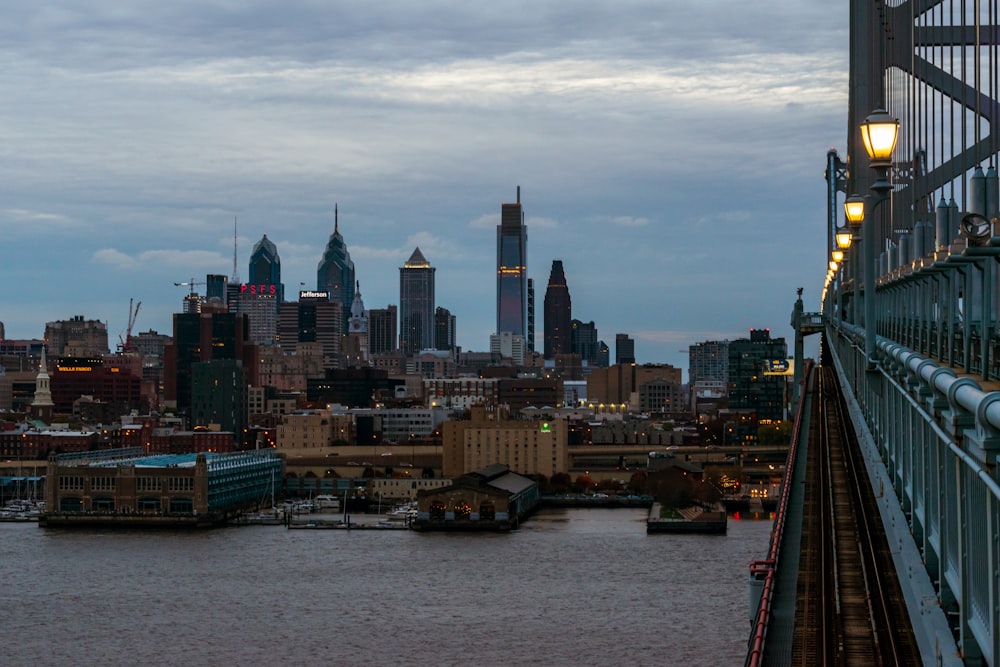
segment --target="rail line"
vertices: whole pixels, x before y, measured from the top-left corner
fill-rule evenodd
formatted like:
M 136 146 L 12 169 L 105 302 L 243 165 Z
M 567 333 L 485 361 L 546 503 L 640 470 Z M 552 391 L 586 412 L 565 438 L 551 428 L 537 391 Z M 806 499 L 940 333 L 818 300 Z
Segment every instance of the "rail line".
M 809 397 L 813 406 L 810 427 L 801 568 L 797 587 L 796 628 L 792 651 L 792 665 L 827 665 L 840 667 L 920 664 L 920 660 L 872 489 L 836 380 L 830 368 L 818 367 L 818 378 Z

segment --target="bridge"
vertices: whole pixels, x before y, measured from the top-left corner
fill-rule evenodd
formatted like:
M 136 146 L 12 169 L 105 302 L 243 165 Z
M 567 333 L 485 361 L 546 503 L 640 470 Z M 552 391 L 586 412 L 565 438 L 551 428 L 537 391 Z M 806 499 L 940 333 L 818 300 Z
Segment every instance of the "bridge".
M 1000 330 L 1000 188 L 997 171 L 1000 151 L 1000 0 L 851 0 L 847 156 L 832 150 L 826 156 L 828 261 L 819 312 L 805 313 L 800 295 L 791 318 L 795 330 L 797 424 L 770 551 L 751 567 L 752 626 L 746 664 L 899 664 L 1000 666 Z M 873 554 L 881 551 L 893 576 L 875 580 L 879 560 L 843 561 L 844 546 L 871 541 Z M 820 366 L 807 371 L 802 363 L 802 338 L 821 335 Z M 857 476 L 859 493 L 848 503 L 845 472 Z M 867 584 L 856 595 L 844 574 L 856 572 Z M 849 617 L 855 597 L 868 609 L 865 619 Z M 878 612 L 877 593 L 897 611 Z

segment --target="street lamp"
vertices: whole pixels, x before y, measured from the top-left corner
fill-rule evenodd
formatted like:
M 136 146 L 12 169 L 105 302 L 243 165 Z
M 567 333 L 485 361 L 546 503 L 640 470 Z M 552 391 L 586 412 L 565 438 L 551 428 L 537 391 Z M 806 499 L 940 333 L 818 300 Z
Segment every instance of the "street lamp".
M 876 181 L 869 186 L 873 194 L 861 199 L 863 203 L 861 207 L 863 223 L 862 237 L 864 241 L 864 299 L 865 351 L 869 370 L 874 370 L 876 365 L 875 251 L 875 233 L 874 210 L 884 201 L 888 199 L 892 186 L 888 178 L 892 154 L 897 141 L 899 126 L 899 122 L 882 109 L 878 109 L 867 117 L 860 127 L 863 142 L 869 158 L 870 166 L 876 171 Z
M 839 228 L 835 235 L 837 247 L 842 250 L 846 250 L 851 247 L 852 239 L 852 231 L 843 228 Z

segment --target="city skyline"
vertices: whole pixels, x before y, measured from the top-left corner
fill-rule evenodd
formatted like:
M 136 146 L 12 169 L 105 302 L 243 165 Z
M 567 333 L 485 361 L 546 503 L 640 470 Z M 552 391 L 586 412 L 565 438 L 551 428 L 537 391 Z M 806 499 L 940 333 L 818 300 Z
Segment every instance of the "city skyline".
M 846 141 L 847 8 L 813 1 L 759 5 L 726 2 L 689 6 L 645 2 L 537 4 L 529 12 L 502 1 L 486 9 L 444 2 L 433 11 L 402 4 L 330 8 L 301 3 L 231 8 L 181 2 L 135 9 L 94 1 L 83 11 L 70 2 L 4 7 L 12 31 L 3 45 L 9 103 L 0 112 L 5 130 L 0 228 L 8 241 L 4 275 L 13 281 L 0 310 L 8 338 L 40 338 L 46 322 L 81 316 L 106 321 L 112 341 L 125 330 L 130 298 L 143 301 L 135 330 L 166 333 L 187 289 L 173 283 L 232 271 L 234 217 L 238 220 L 239 272 L 245 272 L 251 248 L 264 234 L 277 245 L 288 299 L 302 282 L 310 289 L 339 204 L 339 226 L 371 309 L 398 301 L 397 269 L 418 245 L 437 267 L 436 298 L 456 316 L 458 346 L 483 351 L 496 327 L 495 231 L 503 204 L 520 184 L 526 224 L 531 230 L 526 275 L 543 286 L 553 259 L 560 258 L 573 279 L 574 311 L 594 322 L 605 342 L 624 332 L 634 338 L 637 361 L 686 366 L 686 348 L 697 341 L 738 338 L 756 326 L 789 338 L 788 317 L 797 287 L 804 286 L 807 311 L 819 308 L 815 267 L 825 264 L 823 169 L 826 151 Z

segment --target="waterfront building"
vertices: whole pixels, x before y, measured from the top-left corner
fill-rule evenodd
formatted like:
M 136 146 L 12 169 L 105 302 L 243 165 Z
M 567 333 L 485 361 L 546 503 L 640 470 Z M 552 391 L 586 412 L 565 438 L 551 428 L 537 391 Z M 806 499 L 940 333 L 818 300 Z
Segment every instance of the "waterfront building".
M 433 345 L 435 297 L 435 270 L 425 258 L 417 247 L 400 270 L 400 350 L 410 356 Z
M 632 364 L 636 363 L 635 350 L 635 341 L 625 333 L 618 333 L 615 340 L 616 349 L 615 356 L 615 364 Z
M 517 190 L 517 202 L 513 204 L 505 203 L 501 204 L 501 222 L 497 229 L 497 334 L 508 333 L 519 336 L 525 341 L 527 337 L 527 279 L 526 254 L 527 234 L 520 197 L 520 186 Z
M 758 421 L 773 420 L 783 420 L 786 414 L 787 376 L 769 373 L 773 362 L 785 363 L 787 359 L 787 345 L 784 338 L 771 338 L 769 329 L 750 329 L 750 338 L 743 338 L 732 341 L 728 346 L 728 380 L 729 410 L 753 413 Z
M 207 453 L 147 456 L 140 447 L 96 452 L 84 452 L 50 456 L 47 466 L 45 494 L 47 512 L 40 518 L 40 526 L 93 525 L 127 527 L 135 525 L 209 527 L 223 524 L 242 510 L 259 504 L 273 490 L 274 480 L 283 478 L 283 458 L 272 451 L 227 454 Z
M 452 480 L 440 478 L 422 478 L 419 470 L 405 467 L 400 477 L 374 478 L 368 481 L 367 490 L 369 497 L 377 498 L 383 501 L 415 501 L 421 491 L 429 491 L 442 488 L 452 484 Z M 382 511 L 385 511 L 385 504 Z
M 49 353 L 54 357 L 70 356 L 83 357 L 91 357 L 109 354 L 107 327 L 105 323 L 97 320 L 85 320 L 83 315 L 77 315 L 68 320 L 61 320 L 45 323 L 45 340 Z
M 550 478 L 555 472 L 568 472 L 568 422 L 564 419 L 511 419 L 517 412 L 504 406 L 479 404 L 471 407 L 469 419 L 447 421 L 441 424 L 442 442 L 442 476 L 455 478 L 468 471 L 478 469 L 494 463 L 503 463 L 515 471 L 525 475 L 544 475 Z
M 423 490 L 417 494 L 418 513 L 412 527 L 418 530 L 493 530 L 504 531 L 517 528 L 520 522 L 537 509 L 540 499 L 538 485 L 534 480 L 511 471 L 507 465 L 494 464 L 460 476 L 449 485 L 435 489 Z
M 317 283 L 316 292 L 326 292 L 330 301 L 340 304 L 341 313 L 349 313 L 354 299 L 355 279 L 355 268 L 343 238 L 339 231 L 339 225 L 337 205 L 335 203 L 335 229 L 329 239 L 317 269 Z M 346 333 L 347 321 L 341 321 L 341 334 Z
M 561 260 L 553 260 L 544 300 L 544 359 L 553 359 L 557 355 L 572 353 L 572 339 L 573 325 L 571 300 Z

